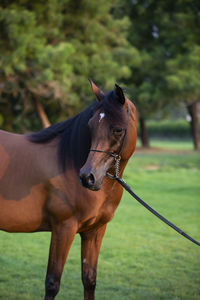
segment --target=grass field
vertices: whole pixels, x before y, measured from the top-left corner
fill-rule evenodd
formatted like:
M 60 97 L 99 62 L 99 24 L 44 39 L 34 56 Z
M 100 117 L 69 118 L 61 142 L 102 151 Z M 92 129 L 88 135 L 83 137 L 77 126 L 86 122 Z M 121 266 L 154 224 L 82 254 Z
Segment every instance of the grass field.
M 113 220 L 108 226 L 100 254 L 96 295 L 96 300 L 200 300 L 200 248 L 185 239 L 160 221 L 124 192 L 123 198 Z M 192 147 L 187 142 L 181 147 L 175 142 L 162 143 L 156 142 L 153 147 L 166 147 L 168 151 L 137 151 L 127 167 L 124 178 L 134 190 L 141 197 L 167 218 L 196 239 L 200 241 L 200 154 L 191 151 Z M 11 234 L 0 232 L 0 299 L 7 300 L 36 300 L 43 298 L 44 290 L 44 283 L 48 254 L 50 233 L 30 234 Z M 72 246 L 62 279 L 61 289 L 56 299 L 67 299 L 74 300 L 83 298 L 80 270 L 80 239 L 78 235 Z

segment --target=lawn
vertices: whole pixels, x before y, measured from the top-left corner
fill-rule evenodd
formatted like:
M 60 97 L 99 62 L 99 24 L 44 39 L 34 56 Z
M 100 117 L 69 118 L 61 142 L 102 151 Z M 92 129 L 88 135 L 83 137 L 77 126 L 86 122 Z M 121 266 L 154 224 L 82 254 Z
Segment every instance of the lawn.
M 96 300 L 200 300 L 200 251 L 199 247 L 182 237 L 151 214 L 125 192 L 114 218 L 108 226 L 100 254 L 96 295 Z M 200 154 L 191 151 L 189 144 L 184 146 L 184 151 L 179 151 L 181 147 L 176 143 L 167 142 L 167 151 L 137 151 L 129 163 L 125 173 L 124 178 L 134 191 L 154 208 L 194 238 L 200 241 Z M 44 290 L 44 282 L 48 253 L 50 233 L 20 234 L 10 234 L 0 231 L 0 299 L 7 300 L 36 300 L 43 298 Z M 67 299 L 74 300 L 83 298 L 80 270 L 80 239 L 78 235 L 72 246 L 63 274 L 60 292 L 56 299 Z M 161 148 L 165 144 L 156 142 L 153 146 Z

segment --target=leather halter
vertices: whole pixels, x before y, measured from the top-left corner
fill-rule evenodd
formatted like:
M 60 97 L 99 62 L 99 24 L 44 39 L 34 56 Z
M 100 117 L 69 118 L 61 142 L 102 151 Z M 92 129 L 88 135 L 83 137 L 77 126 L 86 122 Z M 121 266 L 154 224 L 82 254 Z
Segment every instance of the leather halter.
M 121 155 L 125 142 L 126 138 L 126 130 L 125 128 L 125 132 L 121 146 L 118 154 L 111 152 L 102 150 L 92 149 L 88 150 L 90 151 L 102 153 L 104 153 L 114 158 L 115 164 L 115 174 L 112 174 L 108 172 L 107 171 L 106 176 L 107 176 L 111 179 L 115 179 L 119 177 L 119 171 L 120 167 Z
M 104 153 L 114 158 L 115 162 L 115 173 L 114 175 L 108 172 L 106 172 L 106 176 L 107 176 L 111 179 L 115 179 L 119 177 L 119 170 L 121 158 L 122 157 L 118 154 L 117 154 L 110 152 L 105 151 L 101 150 L 91 149 L 89 151 Z
M 102 153 L 104 153 L 114 158 L 115 164 L 115 173 L 114 175 L 109 173 L 108 171 L 105 175 L 111 179 L 115 179 L 119 178 L 119 171 L 120 167 L 121 155 L 125 142 L 126 139 L 127 129 L 125 129 L 125 132 L 121 146 L 118 154 L 112 152 L 101 150 L 93 149 L 89 149 L 89 151 L 97 152 Z M 129 103 L 127 108 L 128 118 L 130 115 L 130 110 Z

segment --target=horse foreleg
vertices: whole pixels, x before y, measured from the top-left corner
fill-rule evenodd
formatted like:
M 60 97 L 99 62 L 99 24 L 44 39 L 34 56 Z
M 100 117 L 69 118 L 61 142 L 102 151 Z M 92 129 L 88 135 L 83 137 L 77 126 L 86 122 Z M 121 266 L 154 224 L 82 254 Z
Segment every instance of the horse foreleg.
M 44 300 L 53 300 L 57 294 L 59 290 L 60 285 L 60 281 L 64 266 L 69 250 L 75 235 L 77 231 L 77 225 L 75 220 L 67 220 L 67 221 L 53 225 L 49 257 L 48 265 L 45 284 L 45 289 L 46 291 Z
M 92 231 L 81 233 L 81 248 L 82 270 L 82 280 L 84 288 L 84 300 L 94 300 L 95 296 L 96 278 L 96 274 L 98 258 L 99 253 L 102 240 L 103 237 L 105 232 L 106 226 L 107 225 L 103 225 L 102 227 Z

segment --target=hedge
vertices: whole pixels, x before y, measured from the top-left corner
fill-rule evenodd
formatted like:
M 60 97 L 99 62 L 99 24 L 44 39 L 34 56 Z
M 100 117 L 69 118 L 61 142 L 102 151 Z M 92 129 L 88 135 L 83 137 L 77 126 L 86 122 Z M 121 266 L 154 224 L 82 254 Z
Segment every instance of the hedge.
M 191 136 L 191 132 L 190 125 L 188 121 L 179 119 L 180 120 L 170 120 L 154 121 L 156 120 L 147 121 L 147 126 L 148 132 L 150 137 L 154 137 L 169 138 L 167 137 L 174 138 L 190 138 Z

